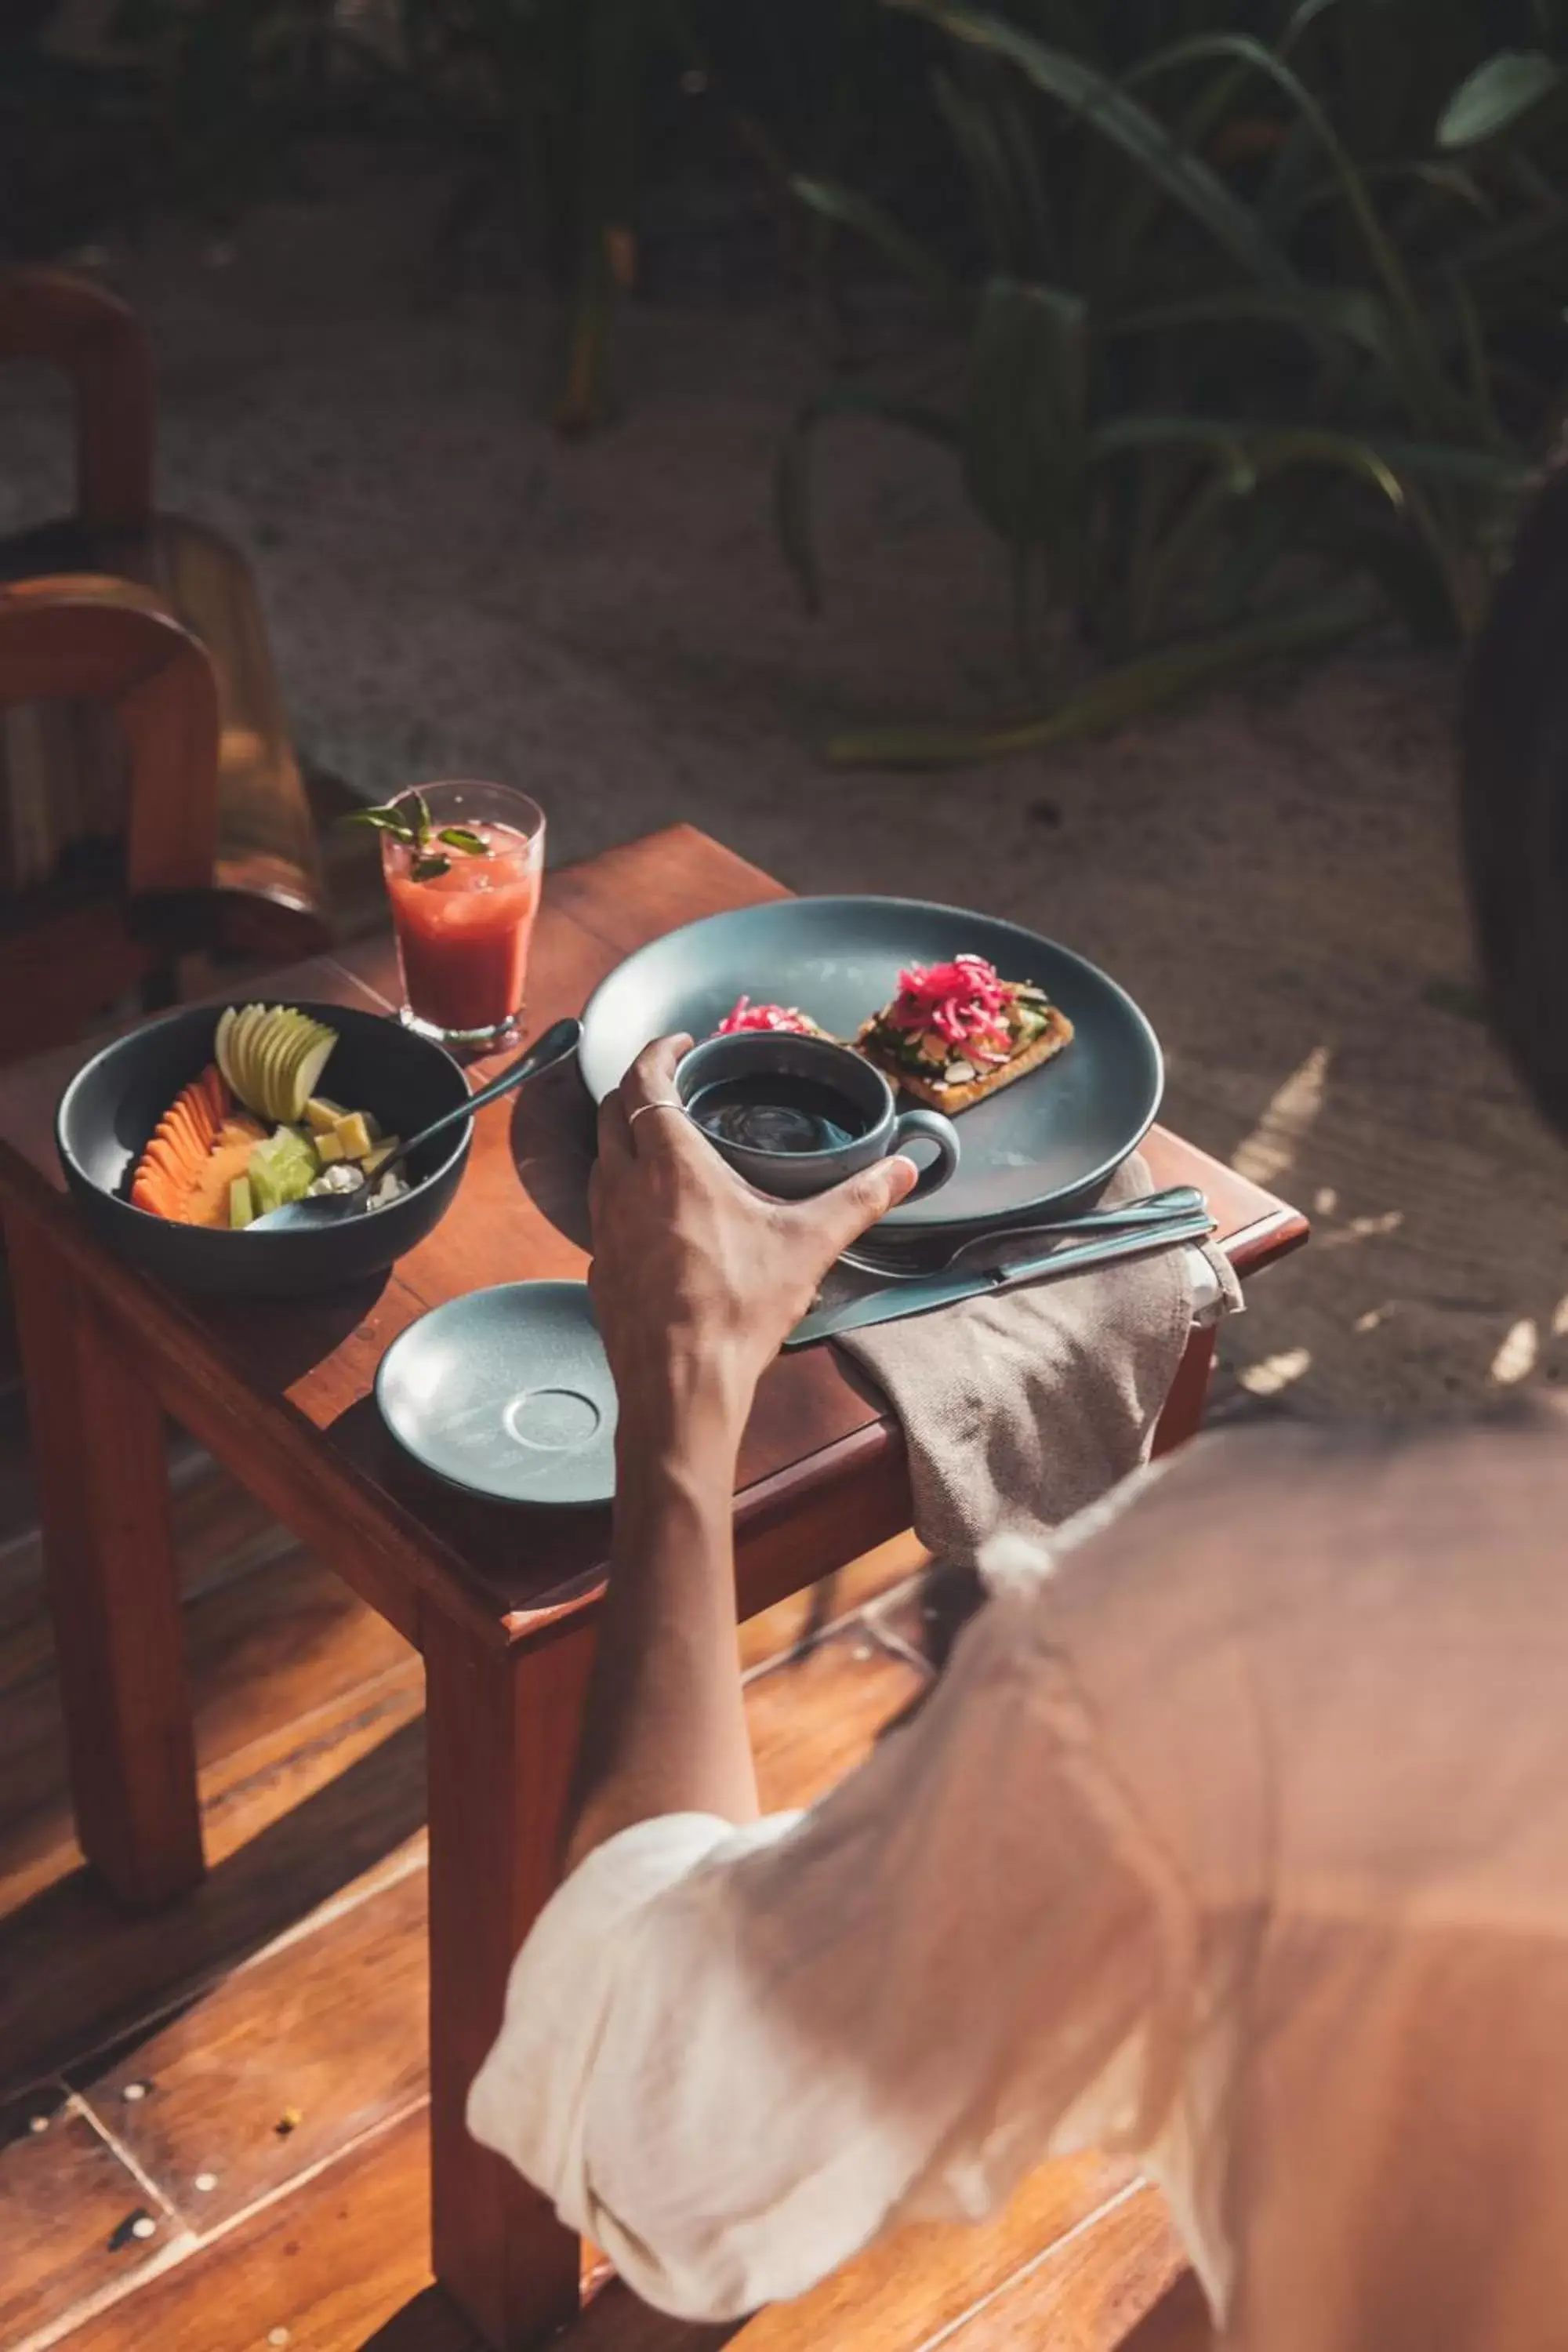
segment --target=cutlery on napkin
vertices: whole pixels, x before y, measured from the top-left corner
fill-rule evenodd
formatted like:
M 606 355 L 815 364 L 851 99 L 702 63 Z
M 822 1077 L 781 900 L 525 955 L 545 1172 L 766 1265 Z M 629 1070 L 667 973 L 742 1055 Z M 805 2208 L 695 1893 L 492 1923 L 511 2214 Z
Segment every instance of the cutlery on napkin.
M 1194 1326 L 1200 1280 L 1212 1297 L 1215 1282 L 1231 1310 L 1241 1306 L 1239 1284 L 1224 1254 L 1209 1242 L 1153 1249 L 1119 1261 L 1085 1264 L 1012 1286 L 995 1282 L 939 1310 L 847 1329 L 836 1343 L 898 1415 L 909 1452 L 916 1534 L 937 1559 L 974 1565 L 984 1546 L 997 1534 L 1016 1534 L 1041 1545 L 1054 1528 L 1099 1499 L 1144 1460 Z M 1119 1171 L 1104 1198 L 1109 1205 L 1152 1191 L 1148 1166 L 1135 1153 Z M 852 1287 L 833 1278 L 827 1298 L 837 1304 Z M 898 1298 L 922 1286 L 900 1284 Z
M 933 1274 L 810 1310 L 783 1344 L 791 1349 L 868 1326 L 915 1318 L 971 1298 L 1065 1275 L 1093 1265 L 1207 1239 L 1215 1223 L 1205 1209 L 1148 1224 L 1078 1240 L 1065 1240 L 1047 1251 L 1013 1261 L 1005 1254 L 1006 1235 L 996 1236 L 994 1261 L 985 1265 L 977 1253 L 976 1262 L 954 1272 Z

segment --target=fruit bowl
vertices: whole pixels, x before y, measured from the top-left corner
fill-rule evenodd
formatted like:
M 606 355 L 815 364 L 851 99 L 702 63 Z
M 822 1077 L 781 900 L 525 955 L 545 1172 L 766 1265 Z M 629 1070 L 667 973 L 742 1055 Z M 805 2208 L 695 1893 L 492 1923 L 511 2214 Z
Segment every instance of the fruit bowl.
M 381 1273 L 434 1229 L 455 1195 L 469 1151 L 471 1125 L 412 1157 L 405 1170 L 409 1190 L 382 1208 L 313 1231 L 225 1231 L 174 1223 L 132 1205 L 127 1192 L 135 1163 L 174 1098 L 213 1058 L 220 1006 L 185 1008 L 140 1027 L 105 1047 L 80 1069 L 62 1097 L 56 1118 L 57 1146 L 69 1192 L 99 1239 L 117 1255 L 166 1282 L 186 1289 L 256 1297 L 304 1297 L 334 1290 Z M 467 1100 L 470 1089 L 460 1067 L 443 1048 L 387 1017 L 328 1003 L 300 1003 L 298 1010 L 338 1033 L 329 1071 L 336 1096 L 374 1113 L 387 1131 L 411 1135 Z

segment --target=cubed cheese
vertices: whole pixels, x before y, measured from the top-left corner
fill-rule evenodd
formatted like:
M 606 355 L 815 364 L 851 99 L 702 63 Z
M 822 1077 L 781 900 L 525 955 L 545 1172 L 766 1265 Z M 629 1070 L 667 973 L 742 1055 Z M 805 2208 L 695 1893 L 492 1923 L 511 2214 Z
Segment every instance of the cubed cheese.
M 332 1131 L 340 1145 L 342 1157 L 356 1160 L 362 1160 L 372 1150 L 374 1141 L 363 1113 L 354 1112 L 337 1120 Z

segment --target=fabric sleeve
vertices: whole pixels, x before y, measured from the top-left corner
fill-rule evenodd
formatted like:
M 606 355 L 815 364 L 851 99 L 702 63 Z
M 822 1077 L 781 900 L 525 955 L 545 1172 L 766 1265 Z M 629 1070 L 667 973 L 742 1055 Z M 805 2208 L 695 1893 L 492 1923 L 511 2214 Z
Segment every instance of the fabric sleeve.
M 1071 2146 L 1146 2146 L 1170 2095 L 1190 1932 L 1183 1892 L 1098 1759 L 1092 1725 L 1068 1673 L 1039 1643 L 1027 1602 L 1004 1594 L 968 1628 L 930 1703 L 814 1811 L 737 1829 L 703 1816 L 666 1817 L 628 1829 L 590 1855 L 548 1905 L 515 1963 L 502 2030 L 469 2100 L 470 2128 L 552 2197 L 564 2221 L 592 2237 L 646 2300 L 687 2318 L 722 2319 L 803 2292 L 898 2220 L 922 2213 L 983 2218 L 1033 2163 Z

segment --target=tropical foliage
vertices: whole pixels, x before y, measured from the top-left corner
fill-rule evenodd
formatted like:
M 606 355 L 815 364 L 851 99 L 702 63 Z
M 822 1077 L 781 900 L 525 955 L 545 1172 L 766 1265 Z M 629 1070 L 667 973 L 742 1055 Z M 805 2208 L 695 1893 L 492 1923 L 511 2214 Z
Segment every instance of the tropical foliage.
M 946 761 L 1037 743 L 1110 721 L 1224 667 L 1339 635 L 1390 607 L 1423 637 L 1468 635 L 1478 621 L 1499 536 L 1557 407 L 1568 235 L 1559 28 L 1547 9 L 1522 10 L 1518 48 L 1495 46 L 1500 11 L 1442 0 L 1307 0 L 1279 11 L 1269 37 L 1237 29 L 1236 6 L 1146 4 L 1093 12 L 1064 0 L 1022 0 L 1009 16 L 953 0 L 901 0 L 943 39 L 933 89 L 969 194 L 963 232 L 942 243 L 913 239 L 904 221 L 858 186 L 803 177 L 797 192 L 812 212 L 864 239 L 919 285 L 952 338 L 947 366 L 890 392 L 839 382 L 807 406 L 784 442 L 776 480 L 781 538 L 809 599 L 821 595 L 809 510 L 812 446 L 824 425 L 845 415 L 878 416 L 951 449 L 975 511 L 1006 552 L 1026 669 L 1037 660 L 1042 611 L 1068 616 L 1101 668 L 1089 685 L 1022 724 L 981 739 L 889 733 L 838 747 L 846 758 Z
M 219 224 L 288 168 L 301 138 L 325 129 L 414 139 L 456 160 L 451 229 L 498 214 L 535 247 L 559 292 L 563 338 L 552 406 L 564 430 L 591 427 L 616 407 L 615 322 L 651 205 L 679 177 L 707 171 L 722 211 L 739 180 L 761 193 L 817 322 L 840 326 L 858 273 L 897 271 L 930 314 L 919 360 L 899 382 L 841 370 L 784 434 L 775 480 L 780 540 L 809 601 L 824 595 L 812 520 L 813 451 L 840 418 L 878 418 L 948 452 L 1011 577 L 1026 714 L 982 740 L 1002 750 L 1102 724 L 1263 653 L 1311 647 L 1393 613 L 1422 638 L 1463 637 L 1474 628 L 1514 497 L 1557 428 L 1568 279 L 1568 0 L 116 0 L 109 63 L 68 66 L 47 47 L 50 0 L 20 0 L 0 35 L 0 134 L 15 161 L 32 133 L 37 213 L 58 201 L 57 243 L 89 226 L 83 152 L 96 139 L 118 196 L 175 197 Z M 847 757 L 965 758 L 977 740 L 889 733 L 840 748 Z

